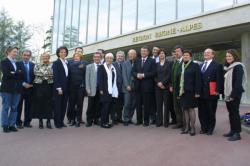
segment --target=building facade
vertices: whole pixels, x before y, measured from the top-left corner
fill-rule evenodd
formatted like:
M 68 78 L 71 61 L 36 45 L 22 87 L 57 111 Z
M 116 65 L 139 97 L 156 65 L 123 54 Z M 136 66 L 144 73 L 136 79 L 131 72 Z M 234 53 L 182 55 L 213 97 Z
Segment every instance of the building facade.
M 248 78 L 250 78 L 250 13 L 250 0 L 54 0 L 53 32 L 52 53 L 54 53 L 57 47 L 64 45 L 71 49 L 70 54 L 72 56 L 73 48 L 79 46 L 83 46 L 85 54 L 90 54 L 94 52 L 99 48 L 113 52 L 120 50 L 126 51 L 130 48 L 138 49 L 143 45 L 147 45 L 151 47 L 155 45 L 165 48 L 170 52 L 174 45 L 179 44 L 183 45 L 186 49 L 192 49 L 197 60 L 201 60 L 204 49 L 210 47 L 216 50 L 216 59 L 223 63 L 226 49 L 235 48 L 241 53 L 242 62 L 246 65 L 248 73 Z M 250 103 L 250 84 L 249 82 L 243 102 Z

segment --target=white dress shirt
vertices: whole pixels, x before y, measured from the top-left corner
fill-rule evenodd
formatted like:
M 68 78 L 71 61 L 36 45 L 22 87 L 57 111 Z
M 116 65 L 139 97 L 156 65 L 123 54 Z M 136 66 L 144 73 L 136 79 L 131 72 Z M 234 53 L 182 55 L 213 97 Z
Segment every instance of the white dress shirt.
M 206 61 L 204 61 L 204 63 L 201 69 L 206 71 L 213 59 Z M 203 69 L 205 65 L 205 62 L 207 62 L 206 69 Z
M 63 65 L 65 72 L 67 78 L 68 76 L 68 72 L 67 61 L 60 58 L 61 61 Z

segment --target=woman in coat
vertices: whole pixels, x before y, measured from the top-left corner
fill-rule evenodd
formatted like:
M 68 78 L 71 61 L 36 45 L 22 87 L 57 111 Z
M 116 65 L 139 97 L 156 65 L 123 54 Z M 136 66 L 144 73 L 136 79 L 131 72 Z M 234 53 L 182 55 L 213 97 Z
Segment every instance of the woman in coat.
M 241 139 L 240 133 L 241 131 L 241 124 L 240 120 L 239 109 L 241 98 L 245 88 L 244 89 L 246 82 L 246 69 L 244 65 L 240 62 L 239 63 L 240 60 L 238 52 L 234 49 L 228 49 L 226 53 L 224 71 L 225 69 L 224 82 L 224 95 L 227 108 L 228 112 L 229 112 L 230 130 L 227 134 L 224 134 L 224 137 L 228 137 L 229 142 L 230 141 L 236 141 Z

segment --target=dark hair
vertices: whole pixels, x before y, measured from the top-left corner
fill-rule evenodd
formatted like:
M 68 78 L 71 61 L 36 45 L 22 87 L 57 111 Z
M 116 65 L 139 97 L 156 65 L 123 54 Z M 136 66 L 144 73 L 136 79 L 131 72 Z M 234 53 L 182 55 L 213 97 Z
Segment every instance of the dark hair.
M 94 52 L 93 56 L 94 55 L 97 54 L 101 56 L 101 53 L 99 52 Z
M 77 51 L 75 50 L 79 49 L 83 50 L 83 48 L 81 47 L 77 47 L 73 50 Z
M 105 50 L 103 49 L 97 49 L 97 51 L 101 51 L 102 54 L 105 54 Z
M 192 53 L 191 50 L 184 50 L 183 53 L 184 56 L 184 53 L 188 53 L 190 56 L 191 57 L 192 57 Z
M 62 46 L 58 48 L 57 47 L 56 53 L 57 57 L 60 57 L 59 54 L 61 50 L 65 50 L 66 52 L 66 58 L 68 54 L 68 50 L 66 46 Z
M 25 53 L 23 52 L 27 52 L 31 55 L 29 56 L 32 56 L 32 54 L 31 50 L 25 49 L 27 50 L 23 50 L 22 53 L 23 54 Z
M 164 48 L 160 48 L 160 49 L 159 53 L 164 52 L 165 56 L 167 56 L 167 52 Z
M 174 48 L 174 50 L 179 49 L 181 49 L 182 53 L 183 51 L 183 47 L 180 45 L 176 45 Z
M 141 49 L 147 49 L 147 51 L 149 51 L 149 47 L 147 46 L 142 46 Z
M 12 50 L 16 49 L 19 50 L 19 48 L 15 46 L 8 46 L 5 53 L 6 53 L 7 56 L 9 52 L 10 53 Z
M 171 53 L 175 53 L 175 49 L 173 49 L 172 48 Z
M 240 56 L 237 50 L 235 49 L 229 49 L 225 52 L 231 54 L 233 56 L 234 60 L 234 62 L 239 62 L 240 60 Z

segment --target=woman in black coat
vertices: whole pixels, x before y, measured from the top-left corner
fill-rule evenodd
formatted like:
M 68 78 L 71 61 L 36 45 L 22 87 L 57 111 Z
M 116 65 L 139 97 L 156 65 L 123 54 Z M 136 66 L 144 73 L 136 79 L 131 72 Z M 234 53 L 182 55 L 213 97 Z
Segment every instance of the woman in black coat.
M 100 93 L 100 102 L 102 103 L 101 116 L 101 127 L 104 128 L 111 128 L 112 126 L 113 125 L 109 124 L 109 114 L 113 106 L 113 104 L 114 98 L 118 98 L 118 90 L 116 81 L 117 77 L 115 68 L 112 64 L 114 57 L 112 53 L 108 53 L 105 57 L 105 63 L 102 65 L 98 67 L 98 77 L 97 82 Z
M 159 61 L 156 65 L 156 69 L 155 84 L 156 84 L 155 89 L 155 93 L 157 109 L 156 120 L 156 126 L 159 127 L 163 125 L 164 122 L 164 126 L 167 127 L 169 126 L 169 106 L 170 100 L 169 102 L 170 96 L 170 91 L 169 91 L 171 76 L 172 67 L 172 63 L 166 60 L 166 51 L 163 49 L 161 49 L 159 56 Z M 164 105 L 164 114 L 163 111 L 163 103 Z M 163 118 L 163 113 L 164 115 L 164 121 Z
M 226 60 L 224 68 L 225 72 L 224 79 L 225 77 L 224 88 L 224 93 L 227 109 L 229 113 L 230 126 L 230 130 L 229 133 L 223 135 L 228 138 L 229 141 L 236 141 L 241 139 L 240 135 L 241 129 L 241 125 L 239 112 L 239 108 L 242 95 L 246 81 L 246 71 L 245 67 L 240 61 L 239 55 L 237 51 L 233 49 L 229 49 L 231 50 L 227 50 L 225 60 Z
M 193 62 L 192 59 L 192 55 L 191 51 L 184 51 L 183 54 L 183 61 L 181 66 L 181 70 L 179 71 L 177 75 L 178 87 L 178 94 L 180 101 L 181 106 L 184 113 L 185 123 L 185 130 L 181 133 L 186 135 L 189 131 L 189 125 L 191 128 L 190 133 L 191 137 L 195 135 L 195 122 L 196 116 L 194 108 L 197 107 L 197 99 L 200 95 L 201 83 L 201 76 L 200 69 L 198 64 Z

